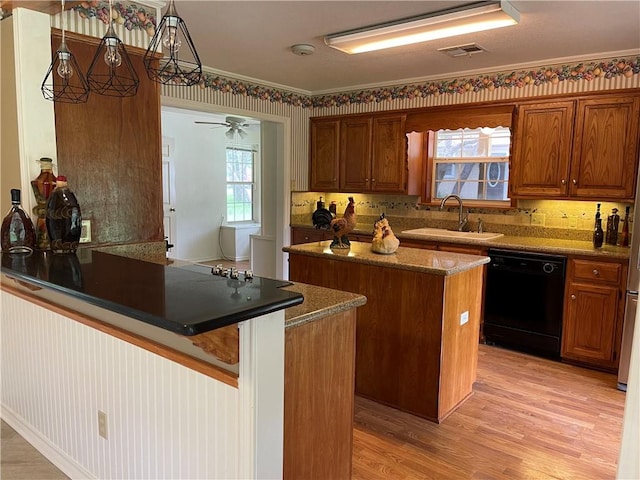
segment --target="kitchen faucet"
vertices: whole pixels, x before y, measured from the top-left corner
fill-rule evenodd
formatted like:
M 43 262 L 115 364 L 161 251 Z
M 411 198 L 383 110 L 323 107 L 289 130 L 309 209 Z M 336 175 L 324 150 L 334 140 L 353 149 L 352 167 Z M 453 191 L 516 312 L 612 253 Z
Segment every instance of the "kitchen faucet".
M 469 231 L 470 227 L 468 223 L 468 215 L 464 215 L 463 206 L 463 201 L 459 196 L 454 194 L 450 194 L 443 198 L 440 205 L 440 210 L 442 210 L 447 200 L 453 198 L 457 200 L 459 204 L 459 216 L 458 231 Z

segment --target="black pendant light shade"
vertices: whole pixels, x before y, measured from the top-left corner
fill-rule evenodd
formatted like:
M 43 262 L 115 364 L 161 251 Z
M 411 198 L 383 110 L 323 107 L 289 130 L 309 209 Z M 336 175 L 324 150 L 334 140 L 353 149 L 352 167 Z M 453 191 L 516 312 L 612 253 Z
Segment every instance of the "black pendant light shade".
M 63 39 L 55 55 L 42 83 L 41 88 L 42 93 L 45 99 L 56 102 L 75 103 L 83 103 L 87 101 L 89 94 L 89 86 L 74 56 L 68 49 L 64 37 L 64 30 L 63 33 Z
M 98 47 L 88 71 L 87 76 L 90 91 L 106 96 L 125 97 L 136 95 L 139 83 L 139 79 L 122 42 L 115 33 L 111 22 L 106 33 Z
M 159 83 L 189 86 L 200 83 L 202 75 L 202 65 L 185 23 L 177 14 L 173 0 L 171 0 L 166 13 L 162 18 L 146 52 L 143 59 L 145 67 L 150 79 Z M 162 58 L 159 52 L 163 52 Z

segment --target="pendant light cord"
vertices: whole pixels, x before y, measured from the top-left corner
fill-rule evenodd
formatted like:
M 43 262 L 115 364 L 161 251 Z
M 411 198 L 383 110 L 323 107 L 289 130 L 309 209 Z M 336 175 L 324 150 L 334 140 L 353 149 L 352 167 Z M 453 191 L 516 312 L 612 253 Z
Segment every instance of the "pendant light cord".
M 61 14 L 62 34 L 62 44 L 65 44 L 65 33 L 66 27 L 65 6 L 65 0 L 61 0 L 61 9 L 62 7 Z

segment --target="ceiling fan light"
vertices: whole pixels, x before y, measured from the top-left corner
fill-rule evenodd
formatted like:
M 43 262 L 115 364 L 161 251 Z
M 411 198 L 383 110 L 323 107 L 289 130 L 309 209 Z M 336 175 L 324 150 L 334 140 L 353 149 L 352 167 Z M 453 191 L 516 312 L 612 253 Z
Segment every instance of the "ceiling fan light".
M 241 139 L 245 139 L 247 135 L 247 132 L 239 128 L 238 131 L 237 129 L 239 135 Z
M 519 23 L 520 15 L 518 11 L 505 0 L 476 2 L 468 5 L 385 23 L 325 36 L 325 42 L 328 46 L 350 54 L 361 53 L 422 42 L 513 25 Z
M 234 129 L 232 126 L 226 133 L 225 131 L 225 135 L 228 139 L 232 140 L 234 136 Z

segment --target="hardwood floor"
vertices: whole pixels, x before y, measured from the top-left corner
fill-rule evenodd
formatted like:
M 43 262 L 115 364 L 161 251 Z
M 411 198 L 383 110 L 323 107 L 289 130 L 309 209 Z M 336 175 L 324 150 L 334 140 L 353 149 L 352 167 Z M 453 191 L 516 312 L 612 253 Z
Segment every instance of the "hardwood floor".
M 3 480 L 65 480 L 69 478 L 65 475 L 43 456 L 4 421 L 1 421 L 0 476 Z
M 474 395 L 440 425 L 398 411 L 361 398 L 356 398 L 353 464 L 353 479 L 382 479 L 539 479 L 602 480 L 615 478 L 625 395 L 616 389 L 616 376 L 537 358 L 480 344 L 477 382 L 474 386 Z M 2 422 L 2 441 L 1 478 L 8 479 L 67 478 L 54 468 L 50 476 L 41 470 L 44 458 Z
M 354 438 L 353 479 L 593 479 L 615 479 L 625 395 L 616 389 L 616 376 L 537 358 L 480 344 L 478 378 L 474 386 L 474 395 L 440 425 L 435 424 L 361 398 L 356 399 Z

